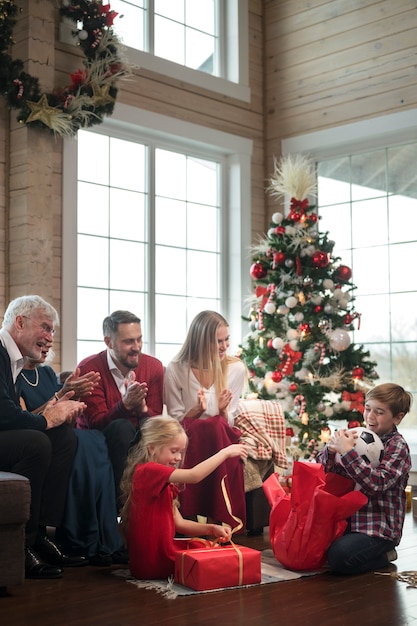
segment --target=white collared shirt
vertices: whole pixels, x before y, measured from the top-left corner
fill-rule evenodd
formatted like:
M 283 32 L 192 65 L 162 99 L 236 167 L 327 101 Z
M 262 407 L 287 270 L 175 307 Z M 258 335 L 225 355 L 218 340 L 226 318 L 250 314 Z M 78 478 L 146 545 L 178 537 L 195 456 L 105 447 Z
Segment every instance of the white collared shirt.
M 8 353 L 10 358 L 13 381 L 15 383 L 18 376 L 23 367 L 25 360 L 13 338 L 12 338 L 10 334 L 5 328 L 0 328 L 0 340 L 3 346 Z
M 114 379 L 122 397 L 124 397 L 127 391 L 126 378 L 119 369 L 114 362 L 111 356 L 109 349 L 107 349 L 107 361 L 110 372 Z

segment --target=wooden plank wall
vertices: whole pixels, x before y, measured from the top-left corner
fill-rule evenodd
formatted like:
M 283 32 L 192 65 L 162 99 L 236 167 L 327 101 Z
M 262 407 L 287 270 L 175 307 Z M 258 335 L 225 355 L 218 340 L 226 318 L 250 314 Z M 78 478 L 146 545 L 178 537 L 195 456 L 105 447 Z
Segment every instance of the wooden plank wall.
M 265 160 L 268 167 L 272 168 L 272 155 L 278 153 L 281 139 L 417 107 L 417 0 L 266 0 L 264 4 L 265 44 Z

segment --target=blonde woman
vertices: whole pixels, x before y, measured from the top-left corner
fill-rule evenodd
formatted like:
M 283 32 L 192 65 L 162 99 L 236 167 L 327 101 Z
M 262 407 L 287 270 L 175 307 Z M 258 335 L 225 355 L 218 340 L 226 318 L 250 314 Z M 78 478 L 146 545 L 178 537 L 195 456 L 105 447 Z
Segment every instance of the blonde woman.
M 234 425 L 238 402 L 246 382 L 246 368 L 242 361 L 227 354 L 230 341 L 228 324 L 224 317 L 215 311 L 206 310 L 201 312 L 193 319 L 183 346 L 176 357 L 167 366 L 164 388 L 165 403 L 169 414 L 181 422 L 190 439 L 184 461 L 184 468 L 192 467 L 227 446 L 240 440 L 240 432 Z M 236 526 L 235 516 L 241 519 L 244 527 L 246 515 L 243 470 L 243 463 L 238 457 L 225 461 L 209 476 L 198 484 L 189 486 L 180 496 L 181 508 L 184 517 L 191 518 L 201 515 Z M 225 483 L 230 500 L 232 516 L 221 489 L 221 480 L 226 476 Z

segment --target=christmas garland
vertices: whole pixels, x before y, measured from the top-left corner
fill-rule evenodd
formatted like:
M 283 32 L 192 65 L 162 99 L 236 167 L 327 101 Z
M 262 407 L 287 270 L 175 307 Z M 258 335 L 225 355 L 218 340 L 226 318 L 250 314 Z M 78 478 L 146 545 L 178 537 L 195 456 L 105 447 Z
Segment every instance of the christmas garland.
M 17 120 L 22 124 L 46 127 L 58 136 L 74 136 L 79 129 L 102 123 L 104 115 L 112 115 L 118 90 L 116 84 L 118 79 L 128 74 L 128 66 L 123 56 L 121 42 L 113 31 L 112 26 L 117 13 L 111 9 L 109 4 L 103 5 L 102 0 L 64 0 L 59 13 L 74 23 L 73 36 L 78 38 L 78 44 L 85 55 L 84 68 L 70 75 L 71 84 L 64 88 L 56 89 L 51 93 L 42 93 L 38 79 L 23 71 L 23 60 L 12 58 L 7 52 L 13 43 L 12 34 L 16 21 L 16 16 L 19 10 L 13 0 L 0 0 L 0 94 L 4 96 L 8 107 L 18 110 Z

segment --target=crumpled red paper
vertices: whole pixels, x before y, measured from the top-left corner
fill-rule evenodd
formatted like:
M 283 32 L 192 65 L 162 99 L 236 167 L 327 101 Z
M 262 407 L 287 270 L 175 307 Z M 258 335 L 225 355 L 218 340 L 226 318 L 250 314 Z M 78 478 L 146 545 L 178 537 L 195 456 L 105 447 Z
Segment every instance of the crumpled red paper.
M 264 491 L 272 508 L 270 516 L 270 540 L 272 549 L 277 560 L 286 568 L 297 571 L 320 569 L 325 563 L 327 550 L 332 542 L 343 534 L 347 526 L 347 519 L 368 502 L 367 497 L 359 491 L 354 491 L 354 481 L 334 473 L 325 473 L 321 464 L 300 462 L 295 461 L 294 465 L 291 494 L 287 494 L 279 482 L 279 474 L 272 474 L 263 484 Z

